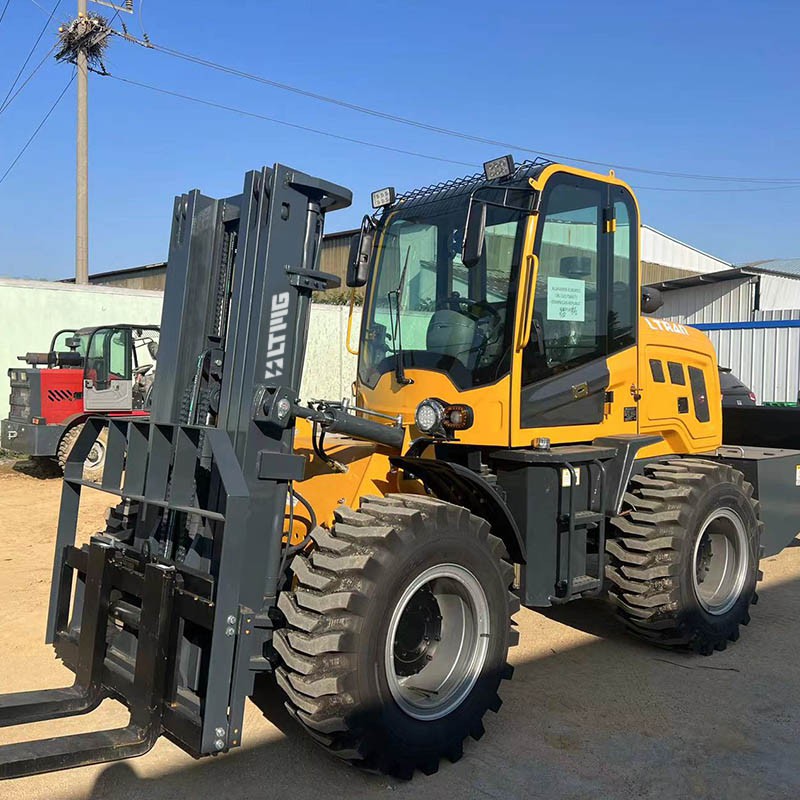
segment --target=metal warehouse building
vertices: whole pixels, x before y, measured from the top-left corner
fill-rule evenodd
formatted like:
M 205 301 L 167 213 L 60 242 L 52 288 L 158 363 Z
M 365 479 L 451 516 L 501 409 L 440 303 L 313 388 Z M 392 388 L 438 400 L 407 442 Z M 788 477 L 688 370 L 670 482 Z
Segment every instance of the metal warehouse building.
M 800 258 L 760 262 L 742 267 L 651 283 L 663 292 L 664 304 L 656 316 L 691 325 L 705 331 L 715 345 L 720 365 L 728 367 L 754 391 L 759 402 L 797 402 L 800 389 Z

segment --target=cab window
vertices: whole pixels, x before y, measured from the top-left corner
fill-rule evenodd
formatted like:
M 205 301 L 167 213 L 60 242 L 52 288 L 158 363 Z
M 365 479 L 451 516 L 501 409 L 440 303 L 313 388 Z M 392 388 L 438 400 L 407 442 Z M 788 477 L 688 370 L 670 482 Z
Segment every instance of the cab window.
M 602 245 L 602 219 L 605 197 L 604 186 L 590 181 L 566 176 L 554 185 L 550 184 L 543 199 L 544 216 L 539 225 L 538 238 L 539 265 L 534 292 L 533 329 L 531 341 L 523 357 L 523 381 L 529 383 L 605 355 L 607 334 L 604 289 L 601 280 Z
M 129 379 L 129 375 L 128 356 L 129 358 L 128 335 L 127 331 L 122 330 L 114 333 L 110 336 L 109 350 L 110 356 L 110 371 L 113 376 L 124 379 Z
M 609 354 L 635 343 L 636 338 L 638 266 L 638 223 L 634 201 L 627 190 L 615 186 L 611 189 L 614 226 L 613 238 L 612 277 L 609 313 Z
M 108 389 L 111 380 L 131 380 L 130 330 L 99 329 L 92 335 L 88 345 L 88 352 L 85 365 L 85 378 L 92 381 L 98 390 Z
M 634 200 L 626 189 L 571 175 L 552 177 L 545 189 L 541 205 L 543 215 L 537 228 L 536 251 L 540 259 L 534 292 L 533 326 L 530 343 L 523 356 L 523 386 L 609 355 L 635 344 L 638 309 L 638 220 Z

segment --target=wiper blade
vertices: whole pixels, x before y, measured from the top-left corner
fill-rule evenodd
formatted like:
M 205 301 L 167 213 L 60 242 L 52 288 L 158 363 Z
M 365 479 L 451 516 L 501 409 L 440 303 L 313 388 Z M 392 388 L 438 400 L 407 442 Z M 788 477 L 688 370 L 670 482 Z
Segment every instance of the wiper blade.
M 408 246 L 402 270 L 397 288 L 386 293 L 392 327 L 392 342 L 395 358 L 395 374 L 398 384 L 403 385 L 413 384 L 413 380 L 405 377 L 401 325 L 401 300 L 411 248 Z M 395 300 L 395 312 L 393 317 L 391 305 L 392 295 Z

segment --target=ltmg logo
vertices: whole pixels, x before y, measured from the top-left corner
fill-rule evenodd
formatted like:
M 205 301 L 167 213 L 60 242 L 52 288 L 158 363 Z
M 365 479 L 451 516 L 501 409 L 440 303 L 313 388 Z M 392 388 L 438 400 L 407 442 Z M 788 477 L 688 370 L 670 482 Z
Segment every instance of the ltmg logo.
M 268 330 L 267 357 L 264 376 L 266 380 L 276 380 L 283 376 L 284 369 L 284 358 L 286 346 L 286 333 L 287 325 L 286 320 L 289 310 L 290 294 L 285 292 L 272 296 Z

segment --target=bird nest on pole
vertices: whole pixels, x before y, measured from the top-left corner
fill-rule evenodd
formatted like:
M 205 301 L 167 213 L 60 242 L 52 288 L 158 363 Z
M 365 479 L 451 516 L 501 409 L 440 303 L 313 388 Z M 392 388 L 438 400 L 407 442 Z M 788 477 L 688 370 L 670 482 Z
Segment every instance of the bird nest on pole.
M 103 60 L 103 55 L 108 45 L 108 40 L 112 31 L 106 18 L 97 14 L 81 15 L 60 27 L 58 33 L 61 45 L 59 52 L 55 56 L 56 60 L 76 63 L 78 52 L 85 51 L 89 68 L 102 74 L 107 74 Z

